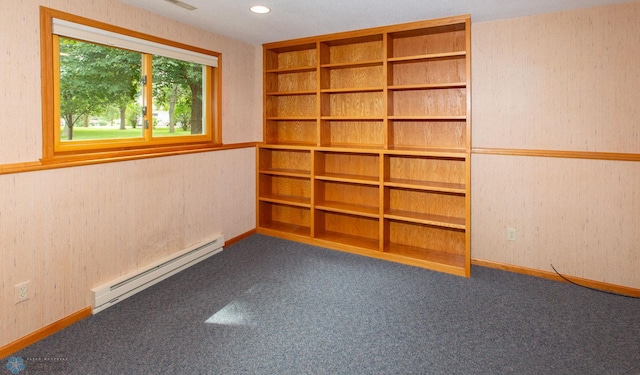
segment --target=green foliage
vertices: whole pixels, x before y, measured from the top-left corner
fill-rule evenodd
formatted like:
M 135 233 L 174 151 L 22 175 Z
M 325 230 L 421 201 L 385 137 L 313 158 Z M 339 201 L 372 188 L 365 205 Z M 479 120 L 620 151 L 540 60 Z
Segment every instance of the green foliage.
M 73 139 L 73 127 L 81 116 L 104 113 L 110 106 L 125 107 L 139 96 L 139 92 L 141 72 L 141 54 L 116 48 L 89 43 L 66 38 L 60 38 L 60 113 L 68 130 L 68 139 Z
M 175 59 L 158 56 L 153 56 L 153 85 L 154 101 L 158 107 L 170 110 L 170 124 L 180 122 L 184 131 L 191 125 L 191 134 L 202 134 L 202 113 L 203 69 L 201 65 Z
M 139 122 L 141 118 L 141 107 L 138 103 L 134 102 L 130 102 L 127 106 L 127 118 L 129 122 L 129 126 L 130 126 L 134 129 L 135 129 L 140 125 Z

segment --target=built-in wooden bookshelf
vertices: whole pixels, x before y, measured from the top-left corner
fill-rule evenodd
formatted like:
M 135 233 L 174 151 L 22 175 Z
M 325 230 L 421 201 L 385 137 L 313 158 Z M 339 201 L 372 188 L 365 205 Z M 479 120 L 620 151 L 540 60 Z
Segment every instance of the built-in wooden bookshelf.
M 470 19 L 467 15 L 440 19 L 264 44 L 264 141 L 257 149 L 257 229 L 261 233 L 465 276 L 470 276 Z

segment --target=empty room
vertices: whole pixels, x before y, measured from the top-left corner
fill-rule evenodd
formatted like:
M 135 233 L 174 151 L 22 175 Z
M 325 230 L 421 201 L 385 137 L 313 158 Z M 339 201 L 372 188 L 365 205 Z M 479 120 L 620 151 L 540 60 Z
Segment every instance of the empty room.
M 3 0 L 0 4 L 0 245 L 0 374 L 640 374 L 640 1 L 607 0 L 473 1 L 403 1 Z

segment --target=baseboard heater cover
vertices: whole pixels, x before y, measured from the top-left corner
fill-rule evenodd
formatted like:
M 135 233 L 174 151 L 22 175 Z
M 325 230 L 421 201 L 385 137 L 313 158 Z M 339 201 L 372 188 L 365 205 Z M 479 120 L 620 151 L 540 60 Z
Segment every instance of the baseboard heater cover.
M 153 285 L 181 271 L 218 253 L 223 250 L 224 238 L 222 234 L 219 234 L 199 244 L 174 254 L 169 257 L 154 263 L 135 272 L 116 279 L 92 289 L 92 313 L 95 314 Z

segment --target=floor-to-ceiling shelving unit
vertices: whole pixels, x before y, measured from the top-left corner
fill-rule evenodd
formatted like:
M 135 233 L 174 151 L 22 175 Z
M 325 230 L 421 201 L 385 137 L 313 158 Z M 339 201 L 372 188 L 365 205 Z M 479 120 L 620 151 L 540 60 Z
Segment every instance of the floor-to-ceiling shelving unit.
M 264 142 L 257 147 L 257 229 L 262 233 L 465 276 L 470 272 L 470 19 L 468 15 L 264 44 Z

